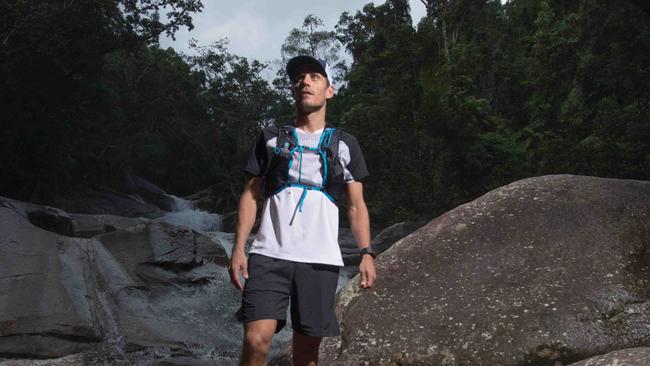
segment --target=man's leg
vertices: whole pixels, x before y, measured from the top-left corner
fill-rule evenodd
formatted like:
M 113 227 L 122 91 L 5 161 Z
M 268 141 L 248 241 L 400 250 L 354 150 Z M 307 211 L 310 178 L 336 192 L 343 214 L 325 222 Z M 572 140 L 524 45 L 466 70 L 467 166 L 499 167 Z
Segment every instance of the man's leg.
M 270 346 L 274 334 L 278 332 L 285 326 L 287 309 L 290 301 L 293 266 L 293 262 L 254 253 L 250 253 L 249 258 L 249 263 L 248 267 L 249 277 L 245 283 L 242 298 L 242 304 L 236 315 L 237 319 L 244 323 L 244 338 L 240 365 L 264 365 Z
M 313 263 L 296 263 L 292 287 L 291 310 L 292 326 L 294 330 L 293 335 L 293 361 L 295 366 L 304 366 L 309 365 L 314 366 L 318 364 L 319 348 L 322 337 L 330 337 L 340 335 L 340 330 L 334 309 L 334 304 L 339 270 L 337 266 Z
M 295 330 L 293 332 L 293 346 L 292 344 L 293 362 L 293 366 L 314 366 L 318 365 L 319 348 L 322 337 L 314 337 L 305 335 Z
M 275 333 L 277 320 L 273 319 L 259 319 L 261 320 L 250 321 L 244 325 L 244 336 L 242 356 L 240 362 L 240 366 L 250 366 L 265 365 L 267 355 L 269 351 L 272 338 Z

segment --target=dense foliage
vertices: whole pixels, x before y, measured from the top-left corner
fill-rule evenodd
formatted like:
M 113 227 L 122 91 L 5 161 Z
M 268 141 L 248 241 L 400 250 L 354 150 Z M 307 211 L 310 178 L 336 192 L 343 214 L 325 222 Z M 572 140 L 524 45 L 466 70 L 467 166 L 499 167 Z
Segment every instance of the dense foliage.
M 430 218 L 496 187 L 524 177 L 553 173 L 565 173 L 650 180 L 650 12 L 644 1 L 618 1 L 511 0 L 424 0 L 428 15 L 414 28 L 407 0 L 389 0 L 378 6 L 370 4 L 354 14 L 344 13 L 335 29 L 326 30 L 316 15 L 309 15 L 302 26 L 291 31 L 284 45 L 278 47 L 285 59 L 297 53 L 313 52 L 338 64 L 338 94 L 328 107 L 328 120 L 358 136 L 372 173 L 364 185 L 373 222 L 381 227 L 403 219 Z M 180 196 L 216 183 L 234 208 L 243 177 L 240 169 L 258 127 L 290 121 L 292 112 L 285 81 L 281 76 L 271 84 L 260 75 L 268 65 L 230 54 L 222 41 L 205 48 L 195 45 L 194 57 L 159 48 L 157 40 L 162 31 L 171 34 L 181 26 L 192 27 L 190 14 L 201 10 L 200 1 L 129 1 L 105 0 L 90 6 L 83 2 L 26 2 L 14 0 L 0 4 L 0 111 L 4 141 L 0 153 L 5 169 L 0 184 L 0 194 L 27 200 L 47 202 L 64 191 L 111 185 L 125 170 L 141 176 Z M 343 49 L 352 57 L 346 65 Z M 159 11 L 168 13 L 162 22 Z
M 648 117 L 650 74 L 650 24 L 648 11 L 633 2 L 520 0 L 507 2 L 470 0 L 426 1 L 428 16 L 413 30 L 405 1 L 388 1 L 382 6 L 367 6 L 355 15 L 343 14 L 338 26 L 340 38 L 354 57 L 346 88 L 339 93 L 340 120 L 359 137 L 366 149 L 374 176 L 367 186 L 375 217 L 394 221 L 423 215 L 431 217 L 494 188 L 524 177 L 554 173 L 565 173 L 648 180 L 650 176 L 650 122 Z

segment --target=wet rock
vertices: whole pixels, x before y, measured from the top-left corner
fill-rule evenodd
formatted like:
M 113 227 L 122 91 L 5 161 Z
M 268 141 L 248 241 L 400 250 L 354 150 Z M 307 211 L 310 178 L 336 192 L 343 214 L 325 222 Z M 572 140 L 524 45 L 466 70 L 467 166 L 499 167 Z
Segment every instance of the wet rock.
M 236 365 L 235 361 L 230 359 L 222 360 L 208 360 L 195 358 L 193 357 L 180 356 L 178 357 L 172 357 L 160 360 L 155 361 L 151 366 L 224 366 L 228 364 Z
M 128 217 L 134 217 L 155 218 L 163 216 L 166 211 L 161 209 L 153 204 L 145 202 L 142 198 L 136 195 L 122 193 L 109 188 L 104 187 L 96 190 L 89 190 L 82 192 L 75 192 L 66 196 L 58 197 L 54 200 L 54 205 L 69 213 L 103 215 L 114 215 Z
M 72 236 L 90 238 L 98 235 L 115 231 L 120 231 L 133 232 L 141 230 L 151 221 L 145 218 L 134 218 L 112 215 L 99 215 L 77 214 L 69 214 L 72 226 Z
M 123 355 L 154 348 L 182 351 L 189 355 L 198 347 L 226 350 L 239 347 L 241 327 L 232 316 L 231 309 L 236 309 L 240 301 L 239 292 L 230 285 L 226 267 L 228 260 L 227 253 L 218 240 L 186 227 L 140 218 L 133 219 L 108 215 L 93 218 L 56 211 L 58 216 L 68 218 L 74 228 L 110 225 L 111 230 L 94 229 L 98 234 L 86 238 L 70 236 L 35 226 L 25 213 L 47 210 L 34 204 L 25 209 L 26 204 L 0 197 L 0 322 L 0 358 L 61 359 L 68 355 L 106 348 L 125 359 Z M 88 233 L 94 230 L 81 230 Z
M 6 198 L 0 198 L 0 207 L 5 207 L 13 210 L 30 222 L 33 225 L 45 230 L 51 231 L 63 235 L 72 236 L 74 230 L 72 221 L 69 214 L 62 210 L 53 207 L 27 203 Z
M 569 366 L 645 366 L 650 365 L 650 348 L 646 347 L 641 347 L 637 348 L 632 348 L 619 350 L 607 353 L 607 354 L 595 356 L 572 364 Z
M 207 188 L 196 192 L 183 198 L 191 203 L 194 208 L 213 213 L 224 213 L 236 211 L 237 208 L 235 204 L 228 204 L 223 198 L 226 188 L 220 187 L 217 185 L 212 185 Z
M 233 211 L 225 213 L 222 216 L 222 231 L 227 232 L 236 232 L 236 226 L 238 218 L 238 214 L 237 211 Z M 255 229 L 256 231 L 260 224 L 256 221 L 257 226 L 253 228 Z
M 62 357 L 46 359 L 0 359 L 0 366 L 71 366 L 90 365 L 95 363 L 89 363 L 85 353 L 75 353 Z
M 126 188 L 125 192 L 142 198 L 146 202 L 150 203 L 164 211 L 171 212 L 176 211 L 177 209 L 176 201 L 163 190 L 145 179 L 127 172 L 124 175 L 124 180 Z

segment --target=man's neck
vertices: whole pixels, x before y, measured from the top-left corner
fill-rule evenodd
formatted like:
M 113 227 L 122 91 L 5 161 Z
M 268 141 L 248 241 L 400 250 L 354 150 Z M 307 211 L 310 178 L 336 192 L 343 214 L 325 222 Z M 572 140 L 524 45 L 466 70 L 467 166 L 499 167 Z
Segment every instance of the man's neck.
M 300 129 L 307 132 L 312 133 L 321 129 L 325 128 L 325 106 L 319 110 L 309 113 L 304 114 L 298 111 L 298 115 L 295 122 L 295 126 Z

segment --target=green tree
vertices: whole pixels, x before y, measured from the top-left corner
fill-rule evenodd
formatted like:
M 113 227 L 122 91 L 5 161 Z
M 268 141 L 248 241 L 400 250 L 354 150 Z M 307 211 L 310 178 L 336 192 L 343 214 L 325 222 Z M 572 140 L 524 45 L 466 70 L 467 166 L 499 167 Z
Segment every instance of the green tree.
M 226 201 L 234 208 L 238 198 L 244 176 L 241 169 L 260 128 L 275 124 L 280 111 L 285 108 L 286 100 L 262 77 L 261 72 L 269 66 L 254 60 L 250 62 L 245 58 L 231 54 L 227 50 L 225 41 L 219 41 L 207 47 L 192 46 L 198 51 L 196 56 L 187 57 L 189 64 L 204 75 L 204 90 L 201 97 L 202 102 L 208 113 L 208 118 L 199 135 L 195 136 L 196 146 L 206 150 L 200 155 L 211 158 L 212 164 L 209 175 L 226 189 L 222 192 Z
M 369 206 L 374 223 L 381 226 L 415 216 L 427 203 L 430 193 L 426 190 L 423 173 L 430 168 L 419 164 L 430 151 L 430 142 L 423 132 L 417 117 L 420 89 L 417 82 L 419 64 L 416 56 L 415 31 L 411 24 L 408 3 L 404 1 L 388 1 L 380 6 L 368 5 L 354 15 L 343 13 L 337 27 L 338 37 L 353 57 L 353 63 L 346 77 L 347 85 L 339 91 L 338 104 L 333 112 L 341 127 L 353 133 L 361 142 L 371 173 L 367 187 Z
M 281 59 L 276 60 L 275 64 L 278 70 L 273 83 L 276 88 L 286 99 L 287 103 L 282 110 L 283 114 L 280 119 L 288 121 L 293 117 L 293 109 L 289 106 L 291 103 L 290 86 L 289 81 L 284 68 L 289 59 L 296 56 L 303 55 L 308 55 L 325 60 L 331 65 L 334 73 L 333 78 L 337 84 L 342 80 L 342 76 L 346 70 L 345 62 L 341 59 L 340 55 L 341 45 L 336 36 L 335 32 L 322 29 L 324 25 L 323 21 L 314 14 L 306 15 L 301 28 L 293 28 L 281 46 Z
M 293 28 L 281 47 L 281 53 L 283 62 L 295 56 L 302 55 L 310 55 L 317 58 L 323 59 L 334 65 L 340 60 L 339 53 L 341 46 L 337 39 L 334 31 L 328 31 L 320 29 L 324 26 L 323 20 L 313 14 L 309 14 L 304 20 L 301 28 Z
M 182 26 L 191 27 L 191 14 L 202 9 L 201 1 L 195 0 L 100 1 L 96 2 L 70 1 L 47 1 L 31 2 L 12 0 L 0 4 L 0 108 L 3 124 L 3 134 L 7 142 L 0 150 L 0 159 L 8 163 L 7 172 L 0 181 L 0 192 L 25 200 L 46 202 L 58 192 L 71 187 L 98 183 L 95 171 L 87 171 L 89 164 L 77 152 L 101 151 L 100 146 L 93 145 L 95 120 L 106 120 L 101 113 L 112 108 L 104 104 L 108 95 L 100 80 L 106 56 L 121 50 L 138 50 L 143 46 L 156 44 L 158 35 L 164 32 L 171 35 Z M 161 11 L 166 11 L 166 21 L 159 20 Z

